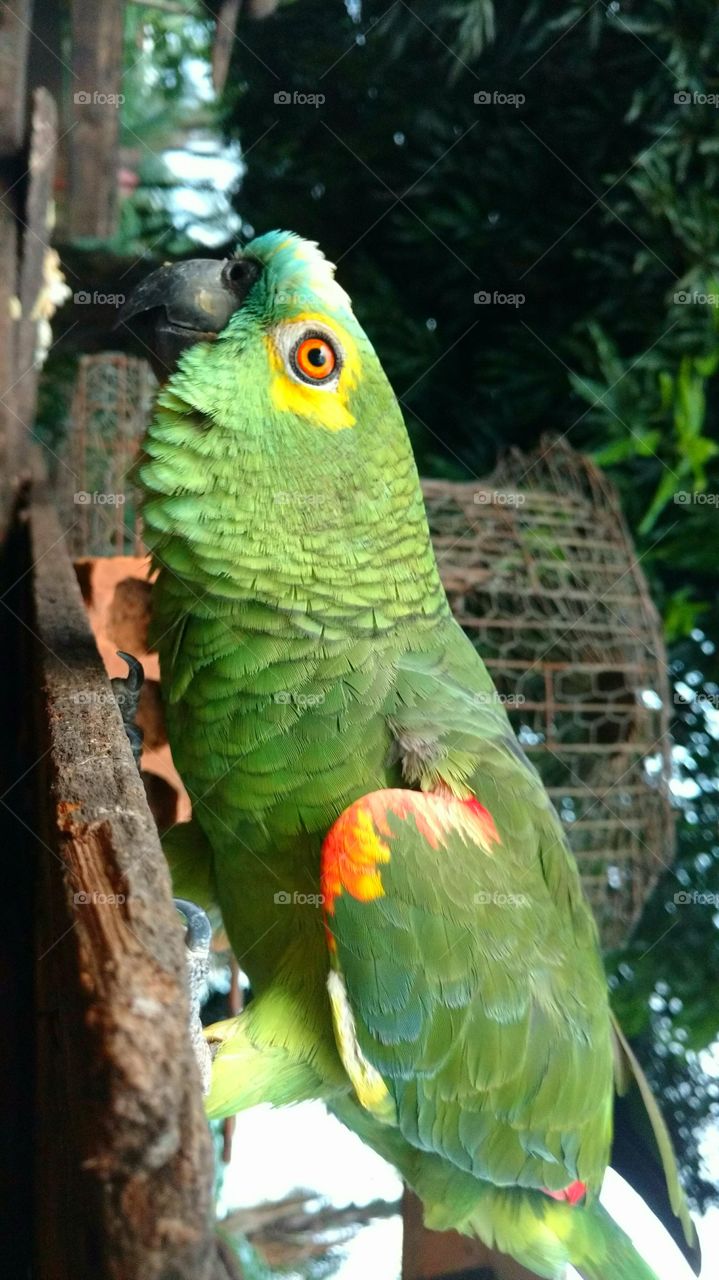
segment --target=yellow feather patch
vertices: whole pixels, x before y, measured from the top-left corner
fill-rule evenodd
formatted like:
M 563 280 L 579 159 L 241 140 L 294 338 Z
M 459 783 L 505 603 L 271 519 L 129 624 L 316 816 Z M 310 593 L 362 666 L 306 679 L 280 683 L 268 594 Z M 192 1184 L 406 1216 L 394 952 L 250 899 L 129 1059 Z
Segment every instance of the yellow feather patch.
M 334 432 L 354 426 L 356 420 L 348 408 L 349 393 L 358 385 L 361 363 L 357 345 L 345 328 L 332 318 L 320 313 L 302 312 L 286 321 L 287 326 L 305 323 L 321 325 L 337 335 L 344 352 L 344 358 L 337 385 L 332 388 L 315 387 L 297 382 L 287 374 L 283 359 L 270 333 L 265 337 L 272 373 L 270 389 L 273 403 L 278 410 L 303 416 Z
M 396 1108 L 385 1083 L 378 1071 L 364 1056 L 358 1043 L 354 1018 L 347 996 L 344 980 L 339 972 L 332 970 L 329 975 L 327 985 L 332 1010 L 336 1041 L 342 1062 L 349 1077 L 360 1105 L 384 1123 L 396 1123 Z

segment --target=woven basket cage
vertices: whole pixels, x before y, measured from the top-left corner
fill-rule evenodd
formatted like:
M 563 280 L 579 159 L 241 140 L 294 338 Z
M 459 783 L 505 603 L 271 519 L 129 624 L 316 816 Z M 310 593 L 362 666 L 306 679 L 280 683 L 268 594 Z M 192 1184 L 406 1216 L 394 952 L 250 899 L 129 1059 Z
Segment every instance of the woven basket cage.
M 673 860 L 673 827 L 669 794 L 670 763 L 668 672 L 659 621 L 611 483 L 589 460 L 563 442 L 545 439 L 534 454 L 508 453 L 488 479 L 470 484 L 428 479 L 423 482 L 429 524 L 442 578 L 455 615 L 486 662 L 524 750 L 540 772 L 564 824 L 606 949 L 625 941 L 661 869 Z M 128 475 L 146 425 L 154 384 L 146 362 L 112 353 L 81 358 L 66 460 L 76 485 L 87 497 L 66 512 L 76 555 L 142 554 L 136 499 Z M 122 495 L 122 501 L 98 503 L 97 493 Z

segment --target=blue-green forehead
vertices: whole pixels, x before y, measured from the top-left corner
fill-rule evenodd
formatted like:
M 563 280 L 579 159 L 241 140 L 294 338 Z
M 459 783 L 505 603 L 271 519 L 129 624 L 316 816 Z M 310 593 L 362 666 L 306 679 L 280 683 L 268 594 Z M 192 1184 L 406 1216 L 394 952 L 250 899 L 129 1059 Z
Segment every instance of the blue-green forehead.
M 317 245 L 288 232 L 274 231 L 252 240 L 237 256 L 250 257 L 262 263 L 264 271 L 254 287 L 250 298 L 251 304 L 266 312 L 274 321 L 295 316 L 301 312 L 325 313 L 329 316 L 334 315 L 345 323 L 354 320 L 349 297 L 334 278 L 334 267 L 324 256 Z

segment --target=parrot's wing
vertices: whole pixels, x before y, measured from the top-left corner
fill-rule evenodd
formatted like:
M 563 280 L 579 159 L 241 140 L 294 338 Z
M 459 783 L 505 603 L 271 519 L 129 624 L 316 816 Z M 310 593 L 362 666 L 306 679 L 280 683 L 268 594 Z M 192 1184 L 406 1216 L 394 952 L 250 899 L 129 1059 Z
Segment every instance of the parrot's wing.
M 582 1195 L 570 1184 L 581 1183 L 598 1192 L 608 1157 L 612 1106 L 612 1055 L 606 990 L 599 957 L 573 930 L 566 903 L 556 902 L 539 853 L 530 859 L 503 845 L 491 814 L 475 800 L 399 789 L 375 792 L 358 800 L 338 818 L 323 845 L 323 891 L 333 966 L 330 987 L 338 1046 L 360 1102 L 382 1119 L 395 1124 L 414 1147 L 441 1154 L 459 1167 L 494 1182 Z

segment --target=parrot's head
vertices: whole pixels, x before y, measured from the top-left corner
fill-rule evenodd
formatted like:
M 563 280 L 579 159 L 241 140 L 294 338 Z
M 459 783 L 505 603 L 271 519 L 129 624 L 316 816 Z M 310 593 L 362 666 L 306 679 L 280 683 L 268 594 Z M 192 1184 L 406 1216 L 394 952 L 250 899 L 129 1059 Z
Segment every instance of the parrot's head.
M 255 428 L 265 436 L 275 418 L 278 430 L 289 429 L 291 418 L 331 433 L 355 427 L 363 401 L 376 397 L 394 399 L 367 337 L 353 315 L 350 299 L 334 278 L 334 269 L 315 244 L 290 233 L 274 231 L 253 240 L 231 260 L 200 260 L 167 265 L 154 272 L 138 287 L 121 314 L 121 320 L 141 335 L 158 376 L 176 388 L 203 389 L 204 408 L 212 418 L 224 418 L 229 405 L 239 430 Z M 248 421 L 246 409 L 252 408 L 253 418 Z
M 332 555 L 333 539 L 340 534 L 356 547 L 390 542 L 399 520 L 425 522 L 413 458 L 399 406 L 371 344 L 354 315 L 349 298 L 334 277 L 334 269 L 315 245 L 287 232 L 272 232 L 257 238 L 226 262 L 199 260 L 160 268 L 141 285 L 125 310 L 125 322 L 145 321 L 144 342 L 155 351 L 163 382 L 138 475 L 146 493 L 145 520 L 165 538 L 180 527 L 179 513 L 190 514 L 198 541 L 212 524 L 222 525 L 223 547 L 233 531 L 247 541 L 262 538 L 290 560 L 303 558 L 313 544 L 315 556 Z

